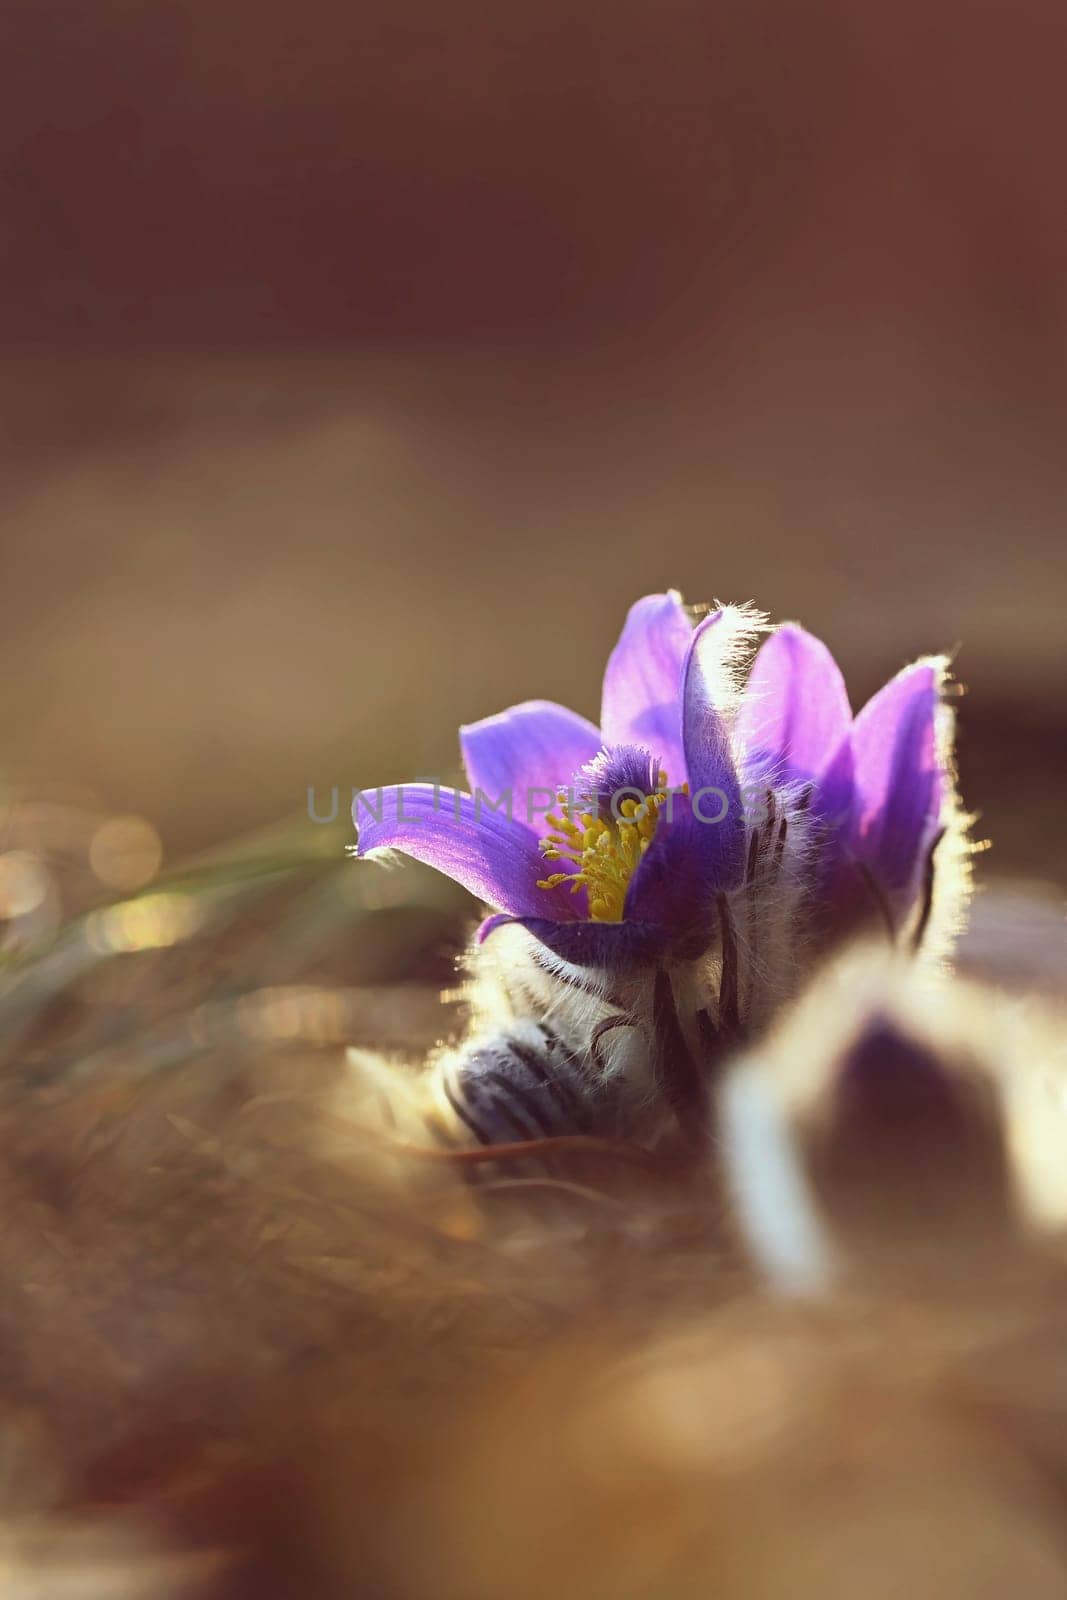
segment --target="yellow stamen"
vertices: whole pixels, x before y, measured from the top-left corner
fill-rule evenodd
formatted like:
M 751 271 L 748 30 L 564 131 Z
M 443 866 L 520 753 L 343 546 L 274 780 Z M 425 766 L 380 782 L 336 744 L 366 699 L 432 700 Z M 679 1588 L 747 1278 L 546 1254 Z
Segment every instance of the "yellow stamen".
M 661 790 L 641 801 L 629 796 L 617 807 L 619 815 L 605 818 L 571 805 L 564 790 L 558 794 L 559 812 L 548 814 L 547 821 L 555 831 L 539 844 L 546 860 L 571 862 L 579 870 L 557 872 L 536 884 L 547 891 L 567 884 L 573 894 L 584 888 L 587 892 L 590 919 L 597 921 L 621 921 L 629 881 L 655 834 L 661 809 L 667 799 L 667 774 L 660 771 Z
M 538 888 L 548 890 L 555 888 L 560 884 L 566 881 L 571 875 L 565 872 L 561 872 L 554 874 L 545 880 L 540 880 L 536 883 Z

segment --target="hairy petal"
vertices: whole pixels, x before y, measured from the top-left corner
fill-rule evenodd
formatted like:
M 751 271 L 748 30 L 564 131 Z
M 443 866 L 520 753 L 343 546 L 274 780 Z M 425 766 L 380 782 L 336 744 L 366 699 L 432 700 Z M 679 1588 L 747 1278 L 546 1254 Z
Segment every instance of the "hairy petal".
M 919 893 L 926 856 L 940 828 L 942 808 L 948 781 L 939 747 L 938 722 L 946 663 L 944 658 L 928 658 L 904 669 L 870 700 L 857 717 L 852 737 L 856 792 L 851 843 L 853 851 L 875 877 L 898 920 L 905 916 Z
M 717 924 L 717 891 L 732 887 L 734 878 L 723 876 L 724 858 L 719 829 L 731 823 L 727 812 L 719 822 L 699 820 L 687 795 L 677 793 L 664 805 L 654 836 L 635 871 L 627 891 L 624 912 L 627 921 L 663 929 L 663 943 L 679 953 L 699 955 L 707 948 Z M 709 794 L 702 803 L 702 815 L 710 819 L 726 810 L 722 798 Z
M 509 921 L 516 921 L 548 948 L 567 962 L 580 967 L 601 967 L 614 972 L 623 972 L 660 959 L 666 953 L 669 943 L 666 931 L 660 926 L 627 920 L 616 922 L 579 921 L 557 922 L 540 917 L 492 917 L 482 924 L 478 934 L 479 942 L 490 936 L 494 929 Z
M 477 803 L 470 795 L 428 784 L 410 784 L 360 792 L 353 804 L 353 818 L 358 830 L 357 856 L 372 857 L 396 849 L 445 873 L 486 903 L 514 915 L 546 915 L 568 920 L 579 914 L 575 899 L 562 887 L 551 891 L 537 889 L 537 881 L 546 877 L 549 869 L 540 852 L 536 835 L 522 823 Z
M 600 733 L 591 722 L 563 706 L 547 701 L 529 701 L 459 729 L 464 763 L 472 790 L 480 790 L 494 800 L 511 793 L 511 816 L 542 836 L 550 830 L 546 815 L 555 809 L 556 790 L 569 784 L 575 771 L 593 758 L 601 746 Z
M 682 782 L 683 757 L 680 698 L 682 671 L 693 630 L 677 592 L 643 597 L 631 607 L 619 640 L 608 661 L 604 676 L 601 720 L 604 742 L 608 745 L 634 745 L 651 750 L 661 760 L 672 784 Z
M 733 643 L 718 627 L 724 613 L 717 611 L 702 621 L 693 634 L 683 671 L 683 730 L 685 769 L 689 784 L 691 806 L 695 815 L 683 824 L 679 839 L 695 852 L 690 870 L 698 875 L 698 892 L 732 889 L 743 875 L 746 833 L 739 781 L 733 762 L 728 725 L 713 701 L 714 686 L 722 680 L 722 651 Z

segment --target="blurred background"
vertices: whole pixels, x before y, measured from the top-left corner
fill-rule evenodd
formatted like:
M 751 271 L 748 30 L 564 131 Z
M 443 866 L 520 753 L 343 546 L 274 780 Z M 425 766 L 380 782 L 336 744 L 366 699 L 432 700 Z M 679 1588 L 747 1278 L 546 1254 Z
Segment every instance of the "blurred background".
M 2 516 L 6 624 L 0 637 L 0 760 L 15 789 L 151 819 L 167 861 L 304 807 L 306 792 L 453 770 L 457 725 L 530 695 L 557 698 L 595 716 L 602 663 L 633 597 L 670 584 L 696 599 L 755 600 L 777 617 L 798 616 L 832 643 L 859 702 L 912 654 L 958 645 L 965 796 L 996 843 L 983 871 L 1067 878 L 1063 828 L 1067 308 L 1066 101 L 1061 88 L 1067 15 L 1055 0 L 1025 0 L 1010 9 L 937 0 L 874 7 L 859 0 L 510 3 L 158 0 L 148 10 L 124 0 L 13 0 L 0 19 L 4 366 Z

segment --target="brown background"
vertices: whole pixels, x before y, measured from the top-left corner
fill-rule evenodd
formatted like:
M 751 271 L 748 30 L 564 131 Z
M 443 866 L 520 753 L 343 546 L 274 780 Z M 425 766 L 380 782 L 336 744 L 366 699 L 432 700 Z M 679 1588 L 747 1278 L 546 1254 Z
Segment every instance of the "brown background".
M 596 710 L 600 666 L 631 598 L 672 583 L 692 598 L 754 599 L 777 615 L 799 616 L 835 646 L 860 699 L 911 654 L 960 643 L 966 792 L 998 844 L 989 868 L 1067 873 L 1062 821 L 1067 207 L 1064 190 L 1066 14 L 1060 4 L 739 0 L 672 4 L 364 4 L 19 0 L 0 21 L 5 472 L 2 511 L 5 623 L 0 641 L 0 733 L 5 768 L 21 786 L 93 790 L 106 807 L 154 817 L 171 856 L 303 805 L 304 789 L 447 771 L 455 760 L 455 725 L 532 694 Z

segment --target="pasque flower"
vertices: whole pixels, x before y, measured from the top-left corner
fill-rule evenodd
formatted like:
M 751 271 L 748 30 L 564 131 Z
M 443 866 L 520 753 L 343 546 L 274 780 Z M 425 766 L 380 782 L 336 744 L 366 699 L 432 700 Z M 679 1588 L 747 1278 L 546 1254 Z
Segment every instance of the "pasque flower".
M 498 911 L 485 932 L 503 919 L 519 921 L 566 960 L 619 967 L 671 953 L 698 954 L 712 939 L 716 923 L 716 896 L 738 886 L 744 873 L 746 829 L 728 721 L 717 701 L 730 652 L 751 621 L 739 608 L 721 608 L 695 625 L 676 593 L 647 596 L 633 606 L 604 674 L 600 728 L 563 706 L 545 701 L 529 701 L 461 729 L 460 744 L 472 794 L 420 783 L 362 792 L 353 804 L 361 856 L 396 848 L 449 874 Z
M 415 783 L 359 793 L 353 806 L 360 857 L 397 849 L 447 873 L 495 910 L 482 935 L 504 921 L 518 921 L 566 961 L 621 969 L 639 962 L 698 957 L 710 946 L 733 899 L 739 920 L 765 924 L 776 881 L 766 862 L 780 861 L 787 822 L 795 822 L 804 847 L 792 847 L 788 922 L 805 917 L 795 942 L 814 949 L 879 918 L 895 937 L 923 913 L 933 851 L 955 799 L 949 764 L 944 658 L 929 658 L 904 669 L 853 719 L 843 679 L 826 646 L 794 624 L 779 627 L 762 644 L 740 699 L 734 677 L 738 647 L 747 645 L 761 619 L 742 608 L 722 607 L 696 622 L 674 592 L 644 597 L 632 607 L 604 675 L 600 728 L 559 704 L 532 700 L 459 730 L 470 793 Z

